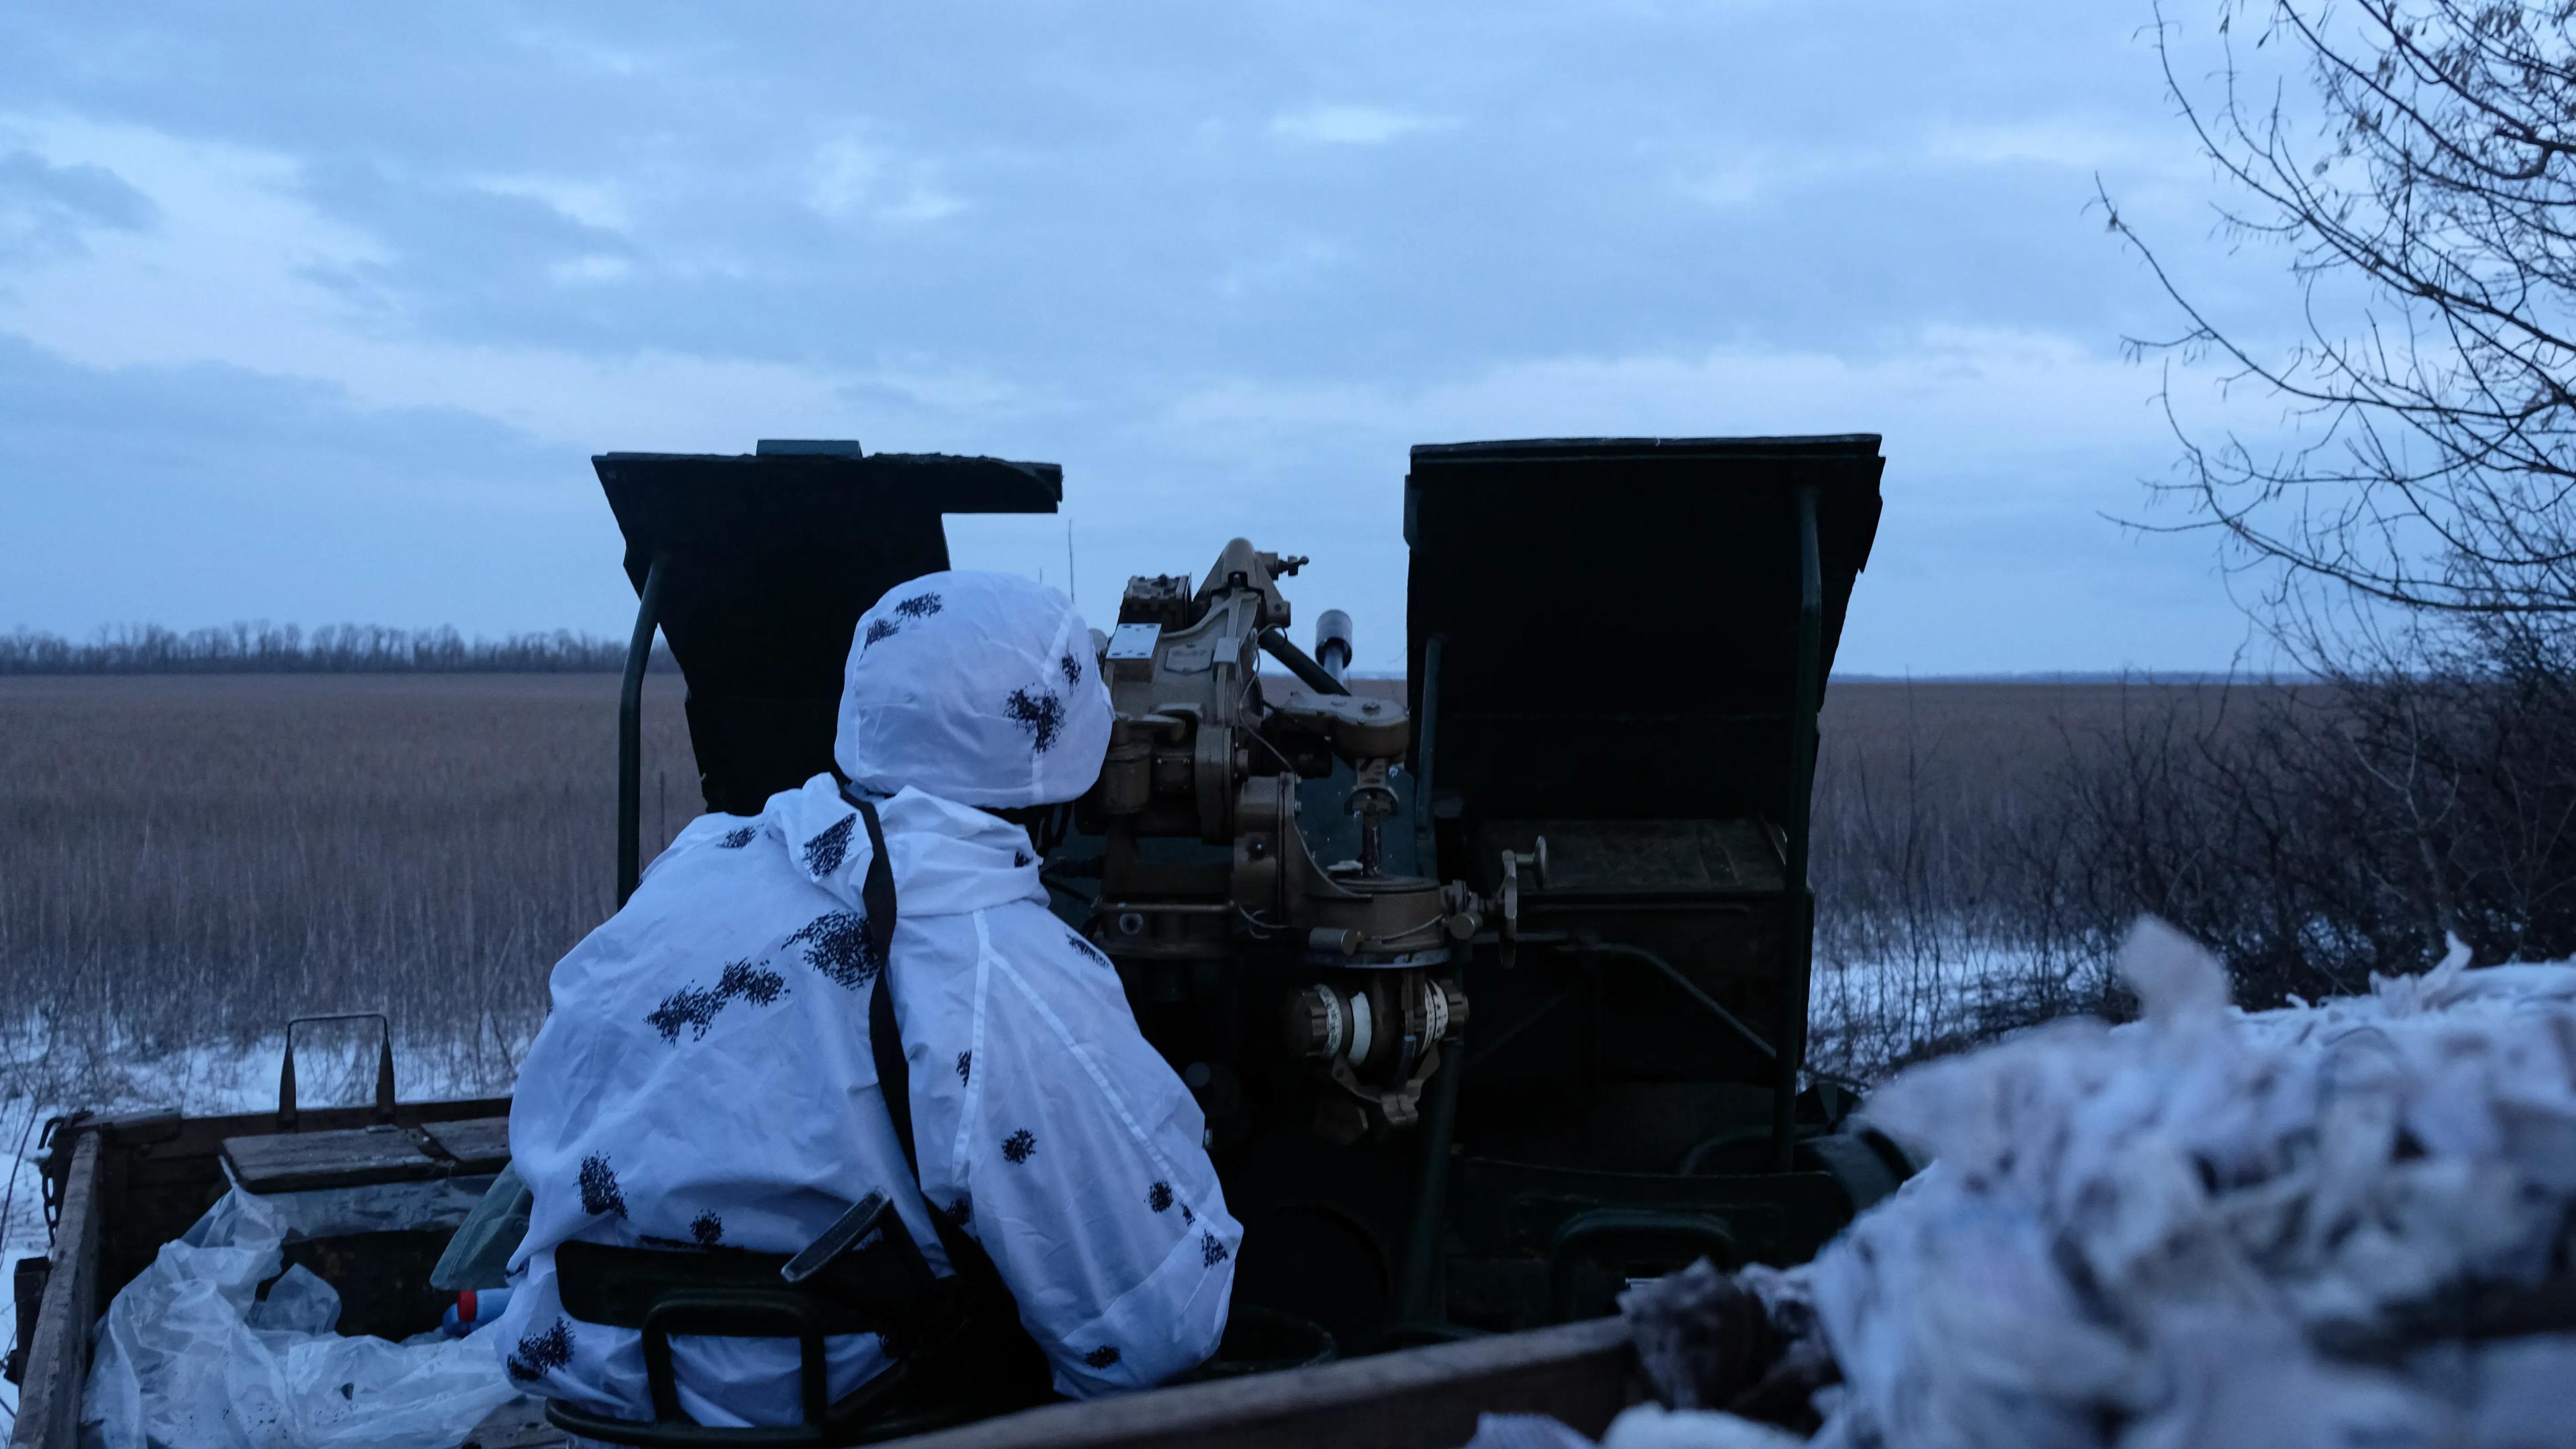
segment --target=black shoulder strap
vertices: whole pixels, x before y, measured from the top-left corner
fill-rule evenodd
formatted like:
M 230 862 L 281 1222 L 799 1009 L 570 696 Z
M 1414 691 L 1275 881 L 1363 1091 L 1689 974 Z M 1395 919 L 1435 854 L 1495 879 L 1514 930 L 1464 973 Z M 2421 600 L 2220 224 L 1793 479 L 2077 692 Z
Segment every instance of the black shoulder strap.
M 1050 1398 L 1050 1370 L 1043 1354 L 1021 1325 L 1016 1301 L 989 1254 L 940 1203 L 930 1201 L 922 1194 L 935 1232 L 966 1299 L 966 1308 L 977 1351 L 964 1356 L 967 1379 L 951 1387 L 986 1406 L 1020 1406 Z M 869 1002 L 870 1044 L 882 1095 L 908 1168 L 918 1188 L 920 1175 L 911 1107 L 907 1056 L 889 991 L 898 908 L 891 864 L 876 803 L 843 787 L 843 796 L 857 809 L 867 832 L 872 854 L 862 885 L 863 927 L 878 967 Z
M 882 1095 L 907 1165 L 918 1188 L 921 1179 L 911 1107 L 908 1062 L 891 1000 L 892 947 L 898 915 L 891 865 L 876 803 L 845 791 L 845 795 L 857 809 L 866 829 L 872 854 L 862 885 L 863 926 L 878 966 L 869 1004 L 870 1044 Z M 942 1204 L 927 1201 L 930 1219 L 953 1269 L 966 1278 L 999 1277 L 980 1245 L 951 1220 Z
M 869 1000 L 870 1042 L 881 1090 L 906 1162 L 918 1184 L 920 1173 L 909 1100 L 909 1079 L 905 1053 L 892 1005 L 889 981 L 898 910 L 890 862 L 879 814 L 874 801 L 846 794 L 865 825 L 872 853 L 862 885 L 863 928 L 877 969 Z
M 904 1034 L 894 1022 L 894 996 L 885 980 L 894 970 L 894 862 L 886 858 L 886 825 L 876 817 L 876 802 L 843 792 L 858 809 L 858 817 L 868 825 L 868 878 L 859 883 L 860 931 L 868 932 L 868 956 L 876 960 L 876 981 L 868 989 L 868 1051 L 876 1055 L 876 1088 L 886 1095 L 886 1113 L 894 1117 L 894 1141 L 904 1144 L 904 1165 L 912 1169 L 912 1182 L 922 1179 L 922 1157 L 912 1149 L 912 1075 L 904 1064 Z

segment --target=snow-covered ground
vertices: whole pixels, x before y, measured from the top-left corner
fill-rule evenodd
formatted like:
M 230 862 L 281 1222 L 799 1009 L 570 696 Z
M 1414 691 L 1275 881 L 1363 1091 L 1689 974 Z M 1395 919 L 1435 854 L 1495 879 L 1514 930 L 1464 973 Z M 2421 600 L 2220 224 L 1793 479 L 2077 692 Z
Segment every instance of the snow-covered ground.
M 2054 960 L 2031 951 L 1960 939 L 1920 942 L 1911 950 L 1874 959 L 1844 959 L 1819 950 L 1811 980 L 1808 1061 L 1813 1068 L 1866 1081 L 1878 1079 L 1891 1065 L 1964 1045 L 2040 1015 L 2057 1014 L 2090 997 L 2101 967 Z

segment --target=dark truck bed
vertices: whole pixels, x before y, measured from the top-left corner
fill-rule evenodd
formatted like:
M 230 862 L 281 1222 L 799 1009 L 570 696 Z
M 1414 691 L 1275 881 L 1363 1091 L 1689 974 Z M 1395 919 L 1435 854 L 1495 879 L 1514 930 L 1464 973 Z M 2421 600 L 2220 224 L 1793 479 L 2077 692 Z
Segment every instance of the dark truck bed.
M 171 1112 L 115 1117 L 74 1116 L 47 1127 L 44 1205 L 55 1236 L 50 1256 L 19 1271 L 22 1396 L 11 1449 L 76 1449 L 92 1327 L 115 1293 L 223 1194 L 225 1143 L 245 1184 L 278 1191 L 492 1172 L 506 1154 L 506 1098 L 397 1105 L 389 1123 L 375 1107 L 306 1110 L 290 1135 L 272 1112 L 189 1118 Z M 1446 1449 L 1470 1438 L 1479 1412 L 1548 1412 L 1594 1435 L 1636 1395 L 1623 1324 L 1606 1319 L 1388 1353 L 1311 1368 L 1177 1387 L 1095 1403 L 1054 1405 L 902 1441 L 928 1449 L 1075 1449 L 1079 1446 L 1270 1446 L 1330 1444 L 1336 1449 Z M 290 1243 L 288 1255 L 343 1290 L 343 1331 L 405 1336 L 435 1322 L 440 1302 L 425 1281 L 445 1235 L 433 1230 Z M 483 1449 L 526 1449 L 565 1442 L 532 1400 L 499 1409 L 465 1443 Z

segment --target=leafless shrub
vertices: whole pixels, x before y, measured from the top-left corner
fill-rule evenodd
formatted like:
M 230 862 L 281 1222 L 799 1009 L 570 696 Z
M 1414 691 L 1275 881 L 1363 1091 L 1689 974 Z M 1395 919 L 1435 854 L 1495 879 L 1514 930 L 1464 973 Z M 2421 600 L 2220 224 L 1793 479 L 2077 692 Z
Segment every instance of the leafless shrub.
M 2128 689 L 2101 685 L 1840 683 L 1828 693 L 1815 803 L 1812 878 L 1818 902 L 1809 1056 L 1818 1069 L 1858 1078 L 1874 1077 L 1893 1065 L 1984 1039 L 2020 1024 L 2108 1006 L 2102 960 L 2088 939 L 2067 935 L 2049 914 L 2053 864 L 2044 840 L 2062 827 L 2060 758 L 2072 731 L 2087 735 L 2130 701 Z
M 2073 950 L 2105 954 L 2136 913 L 2155 912 L 2212 944 L 2237 973 L 2239 997 L 2253 1005 L 2365 989 L 2370 974 L 2420 970 L 2456 934 L 2484 961 L 2560 958 L 2576 951 L 2576 695 L 2564 631 L 2555 637 L 2525 621 L 2496 620 L 2440 654 L 2404 654 L 2297 689 L 2228 690 L 2194 708 L 2171 699 L 2147 699 L 2068 753 L 2054 870 L 2038 917 Z
M 2044 910 L 2054 933 L 2101 949 L 2137 910 L 2156 910 L 2221 949 L 2252 1001 L 2357 989 L 2371 972 L 2417 968 L 2455 934 L 2485 959 L 2562 956 L 2576 946 L 2570 823 L 2576 812 L 2576 208 L 2576 8 L 2557 0 L 2224 0 L 2190 14 L 2159 4 L 2153 30 L 2170 96 L 2219 183 L 2219 233 L 2237 248 L 2277 250 L 2299 306 L 2288 338 L 2219 288 L 2196 284 L 2104 193 L 2109 226 L 2143 258 L 2183 319 L 2178 335 L 2131 344 L 2175 361 L 2166 395 L 2181 454 L 2174 492 L 2235 568 L 2258 580 L 2253 614 L 2321 683 L 2312 689 L 2244 694 L 2214 720 L 2161 708 L 2137 711 L 2068 758 L 2065 816 Z M 2207 366 L 2236 403 L 2217 424 L 2176 399 L 2175 386 Z M 2242 405 L 2248 399 L 2278 408 L 2271 424 Z

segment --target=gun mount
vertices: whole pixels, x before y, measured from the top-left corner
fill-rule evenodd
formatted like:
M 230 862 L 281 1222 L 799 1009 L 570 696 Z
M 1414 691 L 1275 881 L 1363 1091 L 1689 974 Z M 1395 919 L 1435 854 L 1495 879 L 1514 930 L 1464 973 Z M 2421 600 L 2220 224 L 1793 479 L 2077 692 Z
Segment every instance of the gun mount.
M 1278 986 L 1286 1047 L 1329 1088 L 1317 1105 L 1314 1127 L 1327 1140 L 1346 1143 L 1413 1127 L 1423 1087 L 1467 1020 L 1467 999 L 1449 968 L 1455 947 L 1476 937 L 1486 906 L 1462 885 L 1389 870 L 1383 826 L 1400 804 L 1391 782 L 1410 743 L 1409 712 L 1395 700 L 1358 697 L 1286 639 L 1291 610 L 1278 585 L 1307 560 L 1265 552 L 1234 539 L 1194 593 L 1181 575 L 1131 579 L 1100 661 L 1118 714 L 1101 780 L 1076 817 L 1103 838 L 1099 891 L 1087 928 L 1106 952 L 1142 966 L 1156 995 L 1182 1000 L 1189 968 L 1257 957 L 1267 979 L 1321 978 L 1293 990 Z M 1358 828 L 1352 857 L 1320 864 L 1300 819 L 1303 781 L 1331 779 L 1342 774 L 1340 809 Z M 1155 861 L 1145 845 L 1159 836 L 1227 848 L 1226 858 L 1196 862 Z M 1257 665 L 1264 650 L 1286 662 L 1301 680 L 1269 699 Z
M 1236 1300 L 1318 1323 L 1348 1344 L 1384 1344 L 1422 1324 L 1522 1327 L 1605 1311 L 1620 1283 L 1710 1254 L 1722 1262 L 1800 1260 L 1908 1169 L 1886 1144 L 1838 1130 L 1849 1095 L 1802 1075 L 1811 914 L 1805 864 L 1817 711 L 1847 604 L 1879 518 L 1879 440 L 1856 437 L 1563 440 L 1417 447 L 1404 487 L 1410 563 L 1406 681 L 1351 680 L 1348 616 L 1319 615 L 1314 656 L 1292 645 L 1287 591 L 1304 560 L 1232 540 L 1205 574 L 1135 578 L 1095 649 L 1118 716 L 1098 786 L 1038 832 L 1053 908 L 1116 963 L 1140 1028 L 1198 1095 L 1229 1202 L 1246 1226 Z M 755 457 L 606 454 L 596 463 L 628 538 L 628 573 L 642 600 L 629 701 L 658 618 L 688 681 L 693 744 L 711 808 L 737 810 L 828 767 L 841 660 L 855 619 L 886 586 L 947 564 L 942 512 L 1053 511 L 1062 485 L 1051 465 L 768 445 Z
M 1402 699 L 1348 679 L 1350 621 L 1328 610 L 1312 658 L 1289 642 L 1288 580 L 1305 560 L 1230 541 L 1205 575 L 1134 578 L 1096 652 L 1118 716 L 1098 786 L 1040 833 L 1054 909 L 1116 962 L 1140 1027 L 1198 1095 L 1230 1203 L 1246 1226 L 1237 1299 L 1315 1321 L 1349 1342 L 1382 1342 L 1398 1323 L 1521 1327 L 1605 1310 L 1619 1283 L 1710 1253 L 1722 1262 L 1801 1259 L 1907 1169 L 1886 1145 L 1835 1131 L 1847 1100 L 1802 1078 L 1811 914 L 1805 864 L 1817 710 L 1847 603 L 1879 517 L 1877 438 L 1538 441 L 1417 447 L 1405 486 L 1410 652 Z M 642 599 L 628 705 L 658 616 L 689 681 L 692 736 L 710 808 L 732 809 L 829 766 L 833 706 L 850 626 L 883 587 L 946 564 L 942 511 L 1053 509 L 1061 476 L 1048 465 L 769 446 L 743 459 L 610 454 L 596 461 L 629 539 L 628 571 Z

